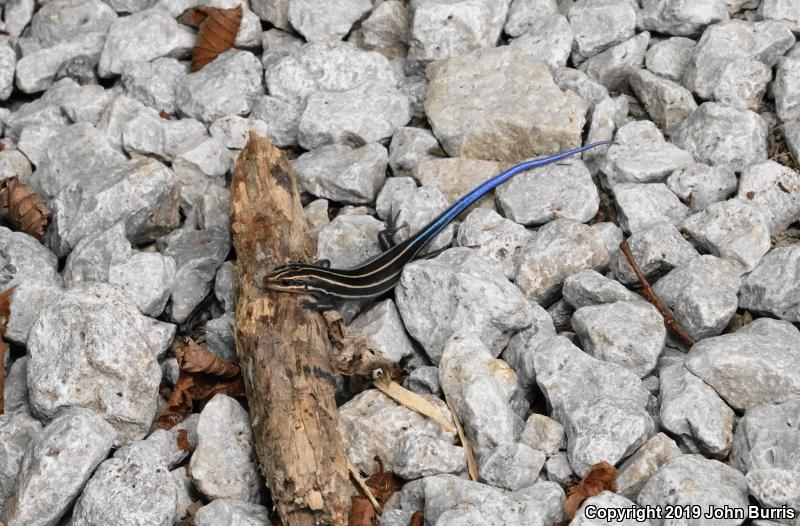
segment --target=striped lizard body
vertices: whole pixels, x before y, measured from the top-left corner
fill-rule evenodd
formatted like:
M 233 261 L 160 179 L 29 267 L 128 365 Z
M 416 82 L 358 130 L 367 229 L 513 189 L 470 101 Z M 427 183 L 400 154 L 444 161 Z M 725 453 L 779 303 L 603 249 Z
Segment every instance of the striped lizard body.
M 552 163 L 601 145 L 611 144 L 611 141 L 602 141 L 569 150 L 550 156 L 523 162 L 512 167 L 482 184 L 464 196 L 415 234 L 402 242 L 388 248 L 380 254 L 351 269 L 334 269 L 322 264 L 289 263 L 278 267 L 265 277 L 264 286 L 271 290 L 299 293 L 311 295 L 315 301 L 304 301 L 304 307 L 325 310 L 333 308 L 337 302 L 374 298 L 391 290 L 399 280 L 403 267 L 414 259 L 439 233 L 465 210 L 497 186 L 507 181 L 520 172 Z

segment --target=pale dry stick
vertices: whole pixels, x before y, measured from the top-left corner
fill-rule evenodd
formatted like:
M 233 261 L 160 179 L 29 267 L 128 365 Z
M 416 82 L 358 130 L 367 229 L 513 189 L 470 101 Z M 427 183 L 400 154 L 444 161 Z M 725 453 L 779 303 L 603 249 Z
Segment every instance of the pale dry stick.
M 658 297 L 634 260 L 628 245 L 627 240 L 623 240 L 619 246 L 636 276 L 642 287 L 642 291 L 646 299 L 658 309 L 668 327 L 689 347 L 694 346 L 694 340 L 676 320 L 668 307 Z
M 391 380 L 382 370 L 378 369 L 375 374 L 373 384 L 382 392 L 403 406 L 427 417 L 438 423 L 448 432 L 453 432 L 454 429 L 437 408 L 420 395 L 406 389 L 399 384 Z
M 466 453 L 467 459 L 467 464 L 470 477 L 472 481 L 478 481 L 478 470 L 477 465 L 471 446 L 468 441 L 464 432 L 457 414 L 446 393 L 445 394 L 445 401 L 451 411 L 457 432 Z
M 349 472 L 358 487 L 370 502 L 378 515 L 383 514 L 382 508 L 366 483 L 366 481 L 360 474 L 357 467 L 352 464 L 348 457 L 347 463 Z

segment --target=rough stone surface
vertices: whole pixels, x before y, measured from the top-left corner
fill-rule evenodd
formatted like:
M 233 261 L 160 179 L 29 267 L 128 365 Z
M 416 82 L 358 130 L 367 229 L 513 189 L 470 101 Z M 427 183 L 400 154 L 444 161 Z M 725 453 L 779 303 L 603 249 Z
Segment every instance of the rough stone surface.
M 513 0 L 510 5 L 506 22 L 504 28 L 504 32 L 513 37 L 519 36 L 530 31 L 537 21 L 546 16 L 558 13 L 558 6 L 555 0 Z
M 301 189 L 319 197 L 350 204 L 366 204 L 374 202 L 378 192 L 385 182 L 388 157 L 387 149 L 376 143 L 370 143 L 358 148 L 337 144 L 323 147 L 303 154 L 292 162 L 298 176 L 298 182 Z
M 677 82 L 681 80 L 683 73 L 691 58 L 696 42 L 691 39 L 683 37 L 672 37 L 650 45 L 645 57 L 645 64 L 647 69 L 655 74 Z
M 785 247 L 777 248 L 767 253 L 756 268 L 743 278 L 742 285 L 739 295 L 739 304 L 741 308 L 777 317 L 792 322 L 800 322 L 800 245 L 794 244 Z
M 262 82 L 262 67 L 260 62 L 252 53 L 233 49 L 225 52 L 201 70 L 187 75 L 177 86 L 175 94 L 175 105 L 182 114 L 209 124 L 221 117 L 232 114 L 243 115 L 250 113 L 257 97 L 264 94 Z
M 109 37 L 106 41 L 98 65 L 98 73 L 103 77 L 112 77 L 121 73 L 134 62 L 146 61 L 165 56 L 177 58 L 188 56 L 195 43 L 196 38 L 194 32 L 186 26 L 179 24 L 169 12 L 160 8 L 153 8 L 140 11 L 129 16 L 116 19 L 111 25 L 108 32 Z
M 628 86 L 628 77 L 631 71 L 642 67 L 650 36 L 649 32 L 644 32 L 632 37 L 627 40 L 596 55 L 587 60 L 580 65 L 580 70 L 586 73 L 611 91 L 620 91 Z
M 677 169 L 692 164 L 694 160 L 691 154 L 665 141 L 663 135 L 654 123 L 647 121 L 634 121 L 619 128 L 614 139 L 616 144 L 609 146 L 606 153 L 600 160 L 599 167 L 606 178 L 607 185 L 611 188 L 621 183 L 648 183 L 662 182 L 666 177 Z
M 372 8 L 370 0 L 346 0 L 334 3 L 330 2 L 319 2 L 312 0 L 291 0 L 288 4 L 288 21 L 294 28 L 310 42 L 323 42 L 329 40 L 341 40 L 350 30 L 353 24 Z
M 141 154 L 155 157 L 163 161 L 171 161 L 174 155 L 186 144 L 207 137 L 205 126 L 198 120 L 188 118 L 177 120 L 163 119 L 155 109 L 147 109 L 139 112 L 121 126 L 121 145 L 127 153 L 132 155 Z
M 387 227 L 384 223 L 368 215 L 340 215 L 331 222 L 320 229 L 317 238 L 317 260 L 329 260 L 333 268 L 349 269 L 354 268 L 371 258 L 380 254 L 383 250 L 378 240 L 378 234 Z
M 620 301 L 603 305 L 581 307 L 576 310 L 572 318 L 572 326 L 581 341 L 584 350 L 593 357 L 623 366 L 641 378 L 646 376 L 655 368 L 657 360 L 663 348 L 666 335 L 663 319 L 655 307 L 641 302 Z
M 202 494 L 211 499 L 225 498 L 242 500 L 255 503 L 259 501 L 263 483 L 257 469 L 252 432 L 247 411 L 234 399 L 219 393 L 207 403 L 200 415 L 197 430 L 197 447 L 192 456 L 190 464 L 190 474 L 194 485 Z
M 375 455 L 379 455 L 386 469 L 395 470 L 398 466 L 408 467 L 408 459 L 404 444 L 411 442 L 421 443 L 422 439 L 429 439 L 426 447 L 413 454 L 419 456 L 415 462 L 418 467 L 429 463 L 429 472 L 417 476 L 461 470 L 465 463 L 464 451 L 454 446 L 455 432 L 448 432 L 439 424 L 418 413 L 398 404 L 375 388 L 360 393 L 339 408 L 339 425 L 348 458 L 362 471 L 369 474 L 376 471 Z M 438 408 L 445 418 L 450 418 L 450 413 L 445 403 L 433 396 L 421 395 Z M 445 454 L 436 459 L 437 453 Z
M 95 412 L 81 408 L 70 408 L 59 415 L 33 437 L 22 460 L 13 491 L 0 513 L 0 519 L 7 524 L 54 525 L 69 508 L 94 470 L 105 458 L 115 440 L 115 430 Z
M 758 405 L 748 408 L 736 427 L 732 452 L 732 465 L 744 473 L 764 469 L 795 469 L 800 458 L 800 432 L 797 424 L 800 407 L 800 397 L 795 396 L 782 403 Z
M 424 186 L 420 187 L 405 185 L 394 189 L 388 209 L 387 221 L 394 221 L 399 230 L 394 237 L 394 241 L 398 243 L 403 241 L 419 231 L 448 208 L 449 203 L 437 186 Z M 424 254 L 434 250 L 442 249 L 450 246 L 455 232 L 455 224 L 451 223 L 431 241 L 422 253 Z
M 728 12 L 723 0 L 697 0 L 693 1 L 679 0 L 644 0 L 642 4 L 642 10 L 639 21 L 639 26 L 644 29 L 666 34 L 682 36 L 692 36 L 698 34 L 705 27 L 728 19 Z
M 715 100 L 722 103 L 755 111 L 759 109 L 765 92 L 772 77 L 772 72 L 770 67 L 759 61 L 751 59 L 738 59 L 728 63 L 722 71 L 717 84 L 714 89 L 713 94 Z
M 572 50 L 573 42 L 573 30 L 565 16 L 558 14 L 550 14 L 532 21 L 529 31 L 516 38 L 512 39 L 508 44 L 512 47 L 516 47 L 532 57 L 544 61 L 552 69 L 563 68 L 566 64 Z
M 736 410 L 745 410 L 759 404 L 782 402 L 800 393 L 800 331 L 788 322 L 761 317 L 734 333 L 707 339 L 698 343 L 692 348 L 686 363 L 687 368 L 710 386 Z
M 394 131 L 389 148 L 389 164 L 394 175 L 399 177 L 410 176 L 414 173 L 417 166 L 423 161 L 436 158 L 430 151 L 440 148 L 439 144 L 432 132 L 426 129 L 413 127 L 401 127 Z
M 604 0 L 596 1 L 578 0 L 568 9 L 569 24 L 574 28 L 574 46 L 576 57 L 587 58 L 595 55 L 632 37 L 636 27 L 636 10 L 631 2 L 627 0 Z
M 424 64 L 435 60 L 467 54 L 475 49 L 491 47 L 497 45 L 509 8 L 510 0 L 471 0 L 461 3 L 454 3 L 447 0 L 425 0 L 416 2 L 412 5 L 409 29 L 409 47 L 408 60 Z
M 785 24 L 796 34 L 800 34 L 800 6 L 790 0 L 762 0 L 759 6 L 758 14 L 766 20 L 776 20 Z
M 411 342 L 405 332 L 399 313 L 395 304 L 390 298 L 379 303 L 357 317 L 348 326 L 348 330 L 355 334 L 366 338 L 371 350 L 381 357 L 391 362 L 398 363 L 405 357 L 413 354 L 414 350 Z
M 667 134 L 671 134 L 674 129 L 688 117 L 697 107 L 696 103 L 691 93 L 678 83 L 668 79 L 662 78 L 644 69 L 640 69 L 632 73 L 629 78 L 630 86 L 638 98 L 643 102 L 648 113 L 653 119 Z
M 670 505 L 700 505 L 702 514 L 708 513 L 710 507 L 719 508 L 723 506 L 740 508 L 746 510 L 748 505 L 747 486 L 743 475 L 734 469 L 718 461 L 706 459 L 699 455 L 680 455 L 669 459 L 645 485 L 639 494 L 638 503 L 643 506 Z M 742 523 L 739 519 L 729 519 L 725 520 L 717 520 L 717 524 L 734 526 Z M 697 525 L 704 524 L 704 518 L 689 520 L 685 524 Z
M 681 363 L 675 363 L 666 367 L 661 368 L 659 376 L 660 395 L 660 421 L 664 429 L 680 439 L 686 448 L 695 452 L 702 452 L 719 459 L 725 459 L 732 445 L 734 418 L 734 413 L 713 389 L 692 373 Z
M 24 411 L 13 411 L 8 406 L 9 399 L 6 399 L 5 413 L 0 416 L 0 471 L 0 502 L 5 503 L 13 492 L 19 470 L 30 442 L 42 430 L 42 424 Z
M 573 93 L 561 91 L 555 84 L 545 64 L 512 47 L 502 47 L 482 50 L 434 63 L 427 70 L 430 81 L 425 108 L 434 133 L 445 150 L 452 156 L 462 156 L 511 162 L 541 154 L 564 150 L 581 144 L 580 134 L 586 110 L 586 103 Z M 513 97 L 515 104 L 508 105 L 509 97 Z
M 175 332 L 174 326 L 142 316 L 127 294 L 107 284 L 87 283 L 70 288 L 57 298 L 53 305 L 43 312 L 31 327 L 28 339 L 28 380 L 31 405 L 35 415 L 50 420 L 66 407 L 99 408 L 98 412 L 117 430 L 116 444 L 126 444 L 143 437 L 148 430 L 155 415 L 161 370 L 155 358 L 165 351 Z M 85 387 L 86 378 L 92 378 L 93 388 L 88 391 Z
M 524 444 L 536 450 L 542 451 L 546 456 L 551 457 L 555 455 L 566 446 L 566 439 L 563 426 L 555 420 L 545 415 L 532 413 L 526 421 L 525 427 L 519 439 L 520 443 Z
M 526 246 L 521 255 L 515 278 L 516 284 L 529 299 L 539 303 L 548 304 L 556 299 L 564 280 L 569 276 L 587 268 L 600 269 L 608 264 L 609 255 L 598 232 L 590 227 L 568 219 L 557 219 L 540 228 L 535 238 Z
M 724 165 L 712 166 L 700 163 L 694 163 L 674 171 L 667 179 L 667 186 L 689 207 L 692 212 L 698 212 L 703 210 L 711 204 L 723 201 L 736 191 L 738 185 L 738 181 L 734 172 L 730 167 Z
M 562 291 L 564 299 L 575 309 L 588 306 L 610 304 L 621 301 L 626 302 L 642 301 L 642 297 L 633 292 L 617 281 L 606 277 L 591 269 L 587 269 L 570 276 L 565 279 Z
M 684 73 L 683 82 L 685 86 L 703 99 L 710 99 L 724 69 L 731 60 L 752 58 L 761 61 L 771 68 L 778 60 L 796 41 L 791 32 L 785 25 L 773 21 L 751 22 L 740 20 L 730 20 L 709 26 L 704 32 Z
M 602 526 L 610 522 L 602 518 L 605 509 L 608 509 L 609 515 L 621 509 L 632 509 L 636 506 L 634 502 L 625 497 L 609 491 L 604 491 L 599 494 L 586 499 L 576 513 L 574 519 L 570 522 L 575 526 Z M 625 517 L 624 519 L 615 519 L 613 523 L 628 526 L 652 526 L 652 522 L 648 519 L 640 520 L 636 518 Z
M 785 230 L 790 225 L 800 220 L 800 173 L 788 167 L 779 164 L 773 161 L 765 161 L 749 165 L 741 174 L 737 197 L 757 206 L 766 212 L 769 218 L 770 230 L 773 235 Z
M 46 48 L 63 41 L 68 41 L 85 34 L 94 33 L 105 34 L 113 21 L 117 19 L 116 13 L 105 3 L 100 0 L 54 0 L 43 5 L 32 17 L 30 28 L 30 36 L 34 37 L 42 46 Z
M 25 55 L 16 63 L 16 85 L 23 93 L 36 93 L 47 89 L 54 81 L 61 68 L 66 64 L 75 59 L 82 58 L 92 63 L 96 63 L 105 43 L 106 38 L 105 34 L 91 32 L 85 35 L 61 42 L 42 50 Z
M 599 198 L 597 189 L 587 168 L 581 160 L 572 158 L 522 173 L 516 176 L 496 190 L 496 198 L 498 206 L 505 216 L 517 223 L 525 225 L 541 225 L 562 217 L 580 222 L 587 222 L 595 216 L 599 207 Z
M 642 487 L 660 468 L 665 462 L 671 458 L 682 454 L 676 443 L 669 437 L 663 433 L 656 433 L 632 455 L 621 464 L 618 469 L 619 473 L 616 479 L 619 494 L 631 500 L 636 500 Z
M 675 226 L 668 223 L 657 223 L 649 227 L 634 233 L 628 239 L 628 245 L 634 260 L 642 273 L 652 282 L 664 275 L 676 267 L 680 266 L 700 254 L 681 234 Z M 613 260 L 611 268 L 617 279 L 626 285 L 637 283 L 638 279 L 623 253 L 619 253 Z
M 226 499 L 217 499 L 204 506 L 197 511 L 194 517 L 194 522 L 196 526 L 261 526 L 268 522 L 268 511 L 266 507 L 260 505 L 233 499 Z
M 500 265 L 506 277 L 510 279 L 514 276 L 519 257 L 523 249 L 533 237 L 533 234 L 522 226 L 509 219 L 503 218 L 493 210 L 481 208 L 475 208 L 458 227 L 457 242 L 459 246 L 471 248 L 483 257 Z
M 504 163 L 461 157 L 453 158 L 437 158 L 421 161 L 413 172 L 413 177 L 423 186 L 433 186 L 440 190 L 450 204 L 454 203 L 471 191 L 482 184 L 490 177 L 502 171 L 508 165 Z M 478 201 L 474 207 L 482 207 L 494 210 L 494 198 L 498 195 L 497 191 L 489 193 Z
M 154 236 L 174 227 L 178 224 L 176 190 L 177 181 L 173 172 L 157 161 L 148 159 L 119 165 L 112 170 L 100 170 L 87 175 L 85 179 L 68 184 L 50 204 L 53 211 L 52 223 L 47 233 L 50 245 L 57 255 L 64 256 L 83 238 L 112 226 L 119 221 L 124 222 L 127 237 L 134 242 L 151 240 Z
M 728 261 L 709 255 L 704 255 L 691 259 L 686 263 L 677 267 L 657 282 L 653 288 L 661 300 L 673 311 L 676 320 L 694 339 L 700 339 L 721 334 L 736 310 L 738 302 L 736 297 L 740 284 L 739 272 L 736 267 Z
M 122 73 L 121 81 L 127 94 L 148 106 L 160 111 L 164 111 L 170 114 L 175 113 L 175 90 L 179 83 L 183 81 L 187 72 L 185 65 L 172 58 L 159 58 L 149 62 L 137 62 L 133 64 Z
M 413 262 L 405 267 L 396 290 L 397 305 L 409 334 L 420 343 L 428 356 L 436 363 L 440 359 L 445 342 L 454 334 L 468 334 L 477 336 L 495 356 L 505 347 L 513 331 L 527 327 L 530 323 L 530 313 L 527 300 L 502 274 L 498 274 L 491 263 L 466 248 L 454 248 L 433 259 Z
M 645 184 L 629 183 L 623 183 L 614 187 L 614 192 L 617 203 L 620 225 L 626 232 L 635 233 L 659 223 L 667 223 L 675 225 L 681 224 L 689 213 L 688 209 L 664 183 L 649 183 Z
M 566 338 L 558 336 L 547 339 L 538 345 L 533 359 L 537 375 L 537 382 L 553 411 L 553 417 L 565 426 L 570 464 L 578 475 L 583 475 L 591 465 L 602 460 L 614 464 L 631 454 L 647 440 L 654 430 L 654 423 L 646 408 L 652 403 L 651 396 L 641 385 L 639 378 L 620 366 L 593 358 L 570 343 Z
M 800 77 L 800 59 L 784 58 L 779 61 L 773 85 L 773 92 L 775 100 L 775 110 L 778 117 L 783 121 L 790 121 L 800 118 L 800 89 L 796 86 Z
M 733 199 L 710 205 L 700 212 L 691 216 L 684 221 L 683 227 L 692 237 L 695 243 L 704 250 L 727 260 L 746 272 L 752 271 L 771 246 L 769 216 L 760 208 L 742 200 Z
M 724 164 L 738 171 L 753 163 L 767 159 L 767 124 L 762 117 L 751 111 L 718 103 L 708 102 L 698 107 L 683 123 L 678 126 L 672 136 L 672 141 L 678 146 L 693 154 L 698 161 L 713 165 Z
M 539 473 L 544 465 L 546 458 L 543 452 L 534 449 L 524 444 L 518 443 L 500 445 L 490 452 L 480 465 L 479 475 L 483 481 L 493 486 L 511 490 L 515 490 L 531 486 L 536 483 Z

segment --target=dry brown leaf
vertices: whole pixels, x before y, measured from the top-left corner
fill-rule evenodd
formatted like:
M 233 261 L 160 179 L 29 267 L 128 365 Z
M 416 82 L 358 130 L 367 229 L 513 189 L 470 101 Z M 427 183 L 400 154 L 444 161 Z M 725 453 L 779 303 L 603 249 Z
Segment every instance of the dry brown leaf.
M 347 459 L 348 469 L 351 477 L 359 490 L 370 503 L 371 506 L 377 514 L 381 514 L 382 510 L 381 506 L 373 494 L 371 489 L 367 484 L 365 479 L 361 475 L 358 469 L 349 459 Z
M 451 424 L 434 405 L 418 394 L 406 389 L 399 384 L 393 381 L 386 374 L 382 374 L 374 379 L 374 385 L 385 394 L 400 404 L 429 418 L 440 424 L 447 432 L 456 431 Z
M 202 5 L 189 10 L 181 15 L 178 20 L 182 23 L 198 28 L 197 41 L 192 56 L 191 71 L 196 72 L 212 61 L 220 54 L 232 48 L 241 24 L 243 13 L 241 4 L 233 8 L 225 9 Z
M 617 492 L 617 487 L 615 481 L 617 477 L 617 469 L 604 460 L 591 466 L 584 476 L 581 481 L 571 486 L 567 490 L 568 496 L 565 506 L 565 512 L 570 520 L 574 518 L 575 514 L 583 502 L 590 497 L 597 495 L 604 491 L 608 491 Z
M 0 415 L 4 414 L 4 380 L 5 370 L 4 366 L 5 354 L 8 348 L 8 344 L 1 339 L 5 333 L 8 320 L 10 316 L 10 299 L 14 289 L 13 286 L 0 294 Z
M 0 152 L 4 151 L 5 149 L 5 143 L 1 142 L 0 143 Z
M 7 216 L 18 229 L 41 240 L 51 212 L 38 197 L 25 185 L 19 181 L 17 177 L 12 177 L 0 181 L 0 205 Z
M 399 480 L 393 472 L 384 470 L 384 465 L 380 458 L 376 456 L 374 459 L 378 464 L 379 470 L 366 480 L 366 485 L 370 487 L 375 498 L 382 508 L 395 492 L 399 490 L 402 486 Z
M 177 446 L 182 450 L 190 454 L 194 452 L 195 448 L 191 445 L 188 439 L 188 431 L 185 429 L 180 429 L 177 434 L 176 441 Z
M 169 113 L 162 109 L 161 111 L 160 109 L 159 115 L 162 119 L 169 120 L 173 120 L 173 116 L 169 114 Z
M 227 379 L 222 379 L 206 373 L 196 373 L 182 370 L 166 406 L 156 422 L 156 426 L 168 430 L 184 420 L 191 414 L 194 401 L 204 399 L 220 393 L 232 396 L 243 396 L 245 392 L 241 376 Z
M 351 499 L 351 508 L 348 520 L 348 526 L 375 526 L 379 525 L 375 513 L 374 507 L 367 498 L 360 496 L 353 496 Z
M 422 511 L 416 511 L 412 516 L 409 522 L 408 526 L 424 526 L 424 516 Z
M 4 364 L 5 354 L 9 345 L 4 341 L 0 338 L 0 415 L 4 415 L 4 381 L 5 369 Z M 2 526 L 1 522 L 0 526 Z
M 213 353 L 187 337 L 175 340 L 172 347 L 181 370 L 196 373 L 205 373 L 226 378 L 232 378 L 240 373 L 240 367 L 237 365 Z

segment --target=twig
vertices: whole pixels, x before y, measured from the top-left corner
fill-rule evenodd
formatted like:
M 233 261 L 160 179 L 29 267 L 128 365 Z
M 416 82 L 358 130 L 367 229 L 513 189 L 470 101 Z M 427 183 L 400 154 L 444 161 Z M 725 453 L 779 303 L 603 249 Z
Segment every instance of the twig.
M 642 291 L 646 299 L 658 309 L 664 319 L 666 325 L 689 347 L 694 346 L 694 340 L 676 320 L 670 310 L 660 299 L 656 294 L 636 263 L 630 251 L 627 240 L 623 240 L 619 246 L 636 276 L 642 287 Z
M 382 509 L 365 480 L 360 474 L 358 470 L 348 458 L 347 462 L 349 471 L 351 476 L 360 490 L 370 502 L 378 515 L 382 515 Z
M 445 394 L 445 401 L 451 411 L 458 435 L 465 450 L 467 459 L 467 464 L 470 477 L 472 481 L 478 481 L 478 470 L 476 461 L 471 447 L 466 437 L 457 414 L 446 393 Z
M 409 409 L 425 416 L 433 420 L 443 427 L 448 432 L 452 432 L 454 429 L 440 411 L 423 397 L 413 392 L 406 389 L 392 380 L 382 369 L 377 369 L 374 374 L 374 378 L 373 382 L 376 388 L 400 404 Z

